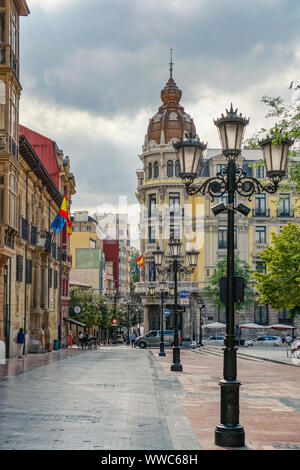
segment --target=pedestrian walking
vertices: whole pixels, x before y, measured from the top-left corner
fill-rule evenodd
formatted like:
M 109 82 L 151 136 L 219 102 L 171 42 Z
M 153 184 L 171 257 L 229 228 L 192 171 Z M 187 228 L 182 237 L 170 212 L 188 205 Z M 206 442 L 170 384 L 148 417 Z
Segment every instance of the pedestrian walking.
M 23 328 L 20 328 L 16 338 L 15 337 L 15 341 L 18 345 L 18 357 L 21 358 L 23 357 L 23 350 L 25 341 L 25 337 Z
M 292 342 L 292 340 L 291 336 L 287 335 L 285 339 L 285 341 L 289 346 Z
M 68 335 L 68 347 L 72 347 L 73 341 L 72 333 L 70 329 Z
M 136 335 L 135 332 L 133 332 L 130 334 L 131 346 L 135 348 Z

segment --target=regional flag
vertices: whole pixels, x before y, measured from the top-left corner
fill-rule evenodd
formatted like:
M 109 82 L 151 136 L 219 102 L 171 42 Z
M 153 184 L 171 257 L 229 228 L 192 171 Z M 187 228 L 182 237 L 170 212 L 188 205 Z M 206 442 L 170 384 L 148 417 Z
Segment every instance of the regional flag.
M 137 264 L 139 268 L 142 266 L 143 266 L 143 256 L 141 255 L 136 261 Z
M 63 200 L 60 210 L 54 219 L 51 225 L 50 229 L 54 231 L 55 233 L 59 233 L 63 228 L 67 220 L 68 225 L 68 228 L 71 227 L 71 222 L 69 222 L 68 208 L 67 205 L 67 198 L 65 194 Z M 69 229 L 68 231 L 68 236 L 69 234 Z M 72 233 L 72 229 L 71 231 L 70 235 Z

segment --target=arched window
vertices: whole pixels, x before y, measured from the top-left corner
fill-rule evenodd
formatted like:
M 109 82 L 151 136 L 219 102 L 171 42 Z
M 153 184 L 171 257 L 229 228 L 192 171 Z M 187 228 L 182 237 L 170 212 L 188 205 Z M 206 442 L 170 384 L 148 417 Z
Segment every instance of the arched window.
M 148 166 L 148 177 L 149 179 L 152 178 L 152 163 L 150 162 Z
M 159 166 L 157 161 L 155 161 L 154 164 L 154 178 L 157 178 L 159 175 Z
M 175 165 L 175 176 L 178 177 L 179 177 L 180 169 L 180 164 L 179 160 L 176 160 Z
M 171 160 L 170 159 L 167 163 L 167 176 L 169 177 L 173 177 L 173 161 Z

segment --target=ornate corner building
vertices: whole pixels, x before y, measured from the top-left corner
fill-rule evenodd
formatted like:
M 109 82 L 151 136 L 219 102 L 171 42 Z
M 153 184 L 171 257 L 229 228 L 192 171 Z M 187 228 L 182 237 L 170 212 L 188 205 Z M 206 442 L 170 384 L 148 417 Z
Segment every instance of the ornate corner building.
M 171 236 L 181 239 L 183 252 L 193 247 L 200 252 L 197 268 L 189 278 L 180 279 L 179 290 L 189 290 L 189 303 L 181 314 L 180 327 L 182 335 L 199 338 L 200 324 L 200 311 L 198 303 L 203 301 L 203 289 L 209 282 L 216 269 L 218 262 L 227 256 L 227 213 L 214 216 L 210 207 L 219 202 L 227 204 L 226 195 L 212 202 L 209 195 L 188 196 L 179 175 L 179 168 L 173 144 L 183 136 L 185 131 L 196 133 L 195 123 L 180 104 L 181 91 L 173 80 L 171 67 L 170 78 L 161 92 L 162 105 L 150 120 L 142 151 L 139 157 L 144 167 L 136 171 L 138 184 L 136 195 L 140 205 L 140 251 L 143 255 L 144 265 L 140 273 L 140 281 L 136 285 L 136 292 L 141 295 L 144 308 L 144 330 L 160 329 L 160 297 L 150 297 L 149 292 L 150 283 L 158 285 L 158 279 L 154 264 L 153 250 L 158 246 L 166 253 L 165 263 L 168 264 L 168 241 Z M 292 192 L 288 194 L 278 193 L 276 195 L 256 194 L 251 201 L 238 195 L 236 203 L 242 202 L 252 209 L 248 217 L 236 213 L 235 235 L 236 256 L 249 264 L 252 270 L 265 271 L 265 266 L 259 257 L 259 252 L 266 246 L 271 243 L 272 233 L 279 234 L 282 226 L 290 222 L 300 224 L 300 210 L 295 197 Z M 246 310 L 236 313 L 236 323 L 253 322 L 263 325 L 278 323 L 292 323 L 287 311 L 276 311 L 269 306 L 256 304 Z M 204 153 L 204 160 L 198 182 L 213 176 L 227 164 L 221 149 L 207 149 Z M 249 175 L 264 178 L 264 167 L 256 164 L 264 159 L 260 149 L 243 149 L 237 163 Z M 225 321 L 225 311 L 218 311 L 206 297 L 205 302 L 206 306 L 205 315 L 206 321 Z M 170 296 L 164 305 L 172 310 L 175 301 Z M 166 329 L 173 328 L 173 314 L 166 321 Z
M 141 273 L 140 281 L 136 286 L 136 293 L 141 295 L 144 306 L 144 330 L 159 329 L 161 306 L 160 296 L 150 298 L 149 291 L 150 284 L 158 284 L 158 278 L 156 273 L 152 251 L 158 246 L 165 251 L 167 264 L 169 260 L 168 241 L 171 236 L 181 239 L 183 251 L 191 247 L 199 245 L 202 234 L 197 234 L 194 229 L 196 221 L 195 200 L 186 196 L 184 187 L 179 176 L 179 168 L 173 143 L 180 139 L 185 131 L 197 133 L 193 120 L 180 103 L 182 93 L 173 79 L 171 67 L 169 80 L 161 92 L 162 105 L 150 120 L 140 159 L 143 164 L 143 169 L 137 171 L 138 186 L 136 195 L 140 204 L 140 250 L 143 255 L 144 263 Z M 200 320 L 197 302 L 200 298 L 200 289 L 197 281 L 198 275 L 196 270 L 189 278 L 180 277 L 178 285 L 179 291 L 189 291 L 189 304 L 185 308 L 185 312 L 180 316 L 179 327 L 183 334 L 191 334 Z M 170 315 L 166 322 L 166 329 L 174 329 L 174 316 Z M 166 307 L 171 309 L 175 300 L 169 297 L 166 302 Z M 180 261 L 184 262 L 184 255 Z

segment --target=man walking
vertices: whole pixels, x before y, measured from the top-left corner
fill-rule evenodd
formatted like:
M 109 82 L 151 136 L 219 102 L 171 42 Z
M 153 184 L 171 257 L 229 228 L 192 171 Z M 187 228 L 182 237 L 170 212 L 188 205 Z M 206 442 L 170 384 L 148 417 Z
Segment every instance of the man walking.
M 131 346 L 135 348 L 135 344 L 136 336 L 135 332 L 132 332 L 130 336 L 131 344 Z

